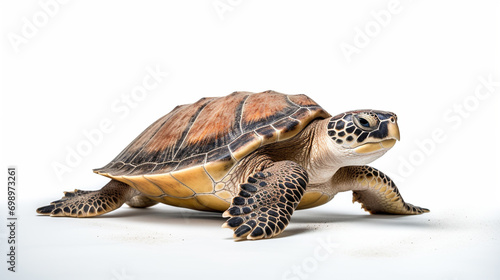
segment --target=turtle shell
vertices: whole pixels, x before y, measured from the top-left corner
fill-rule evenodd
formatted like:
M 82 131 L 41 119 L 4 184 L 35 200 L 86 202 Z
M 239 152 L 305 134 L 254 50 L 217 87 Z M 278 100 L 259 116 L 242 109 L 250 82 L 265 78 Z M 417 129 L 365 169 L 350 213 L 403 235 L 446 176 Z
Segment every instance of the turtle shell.
M 287 95 L 272 91 L 266 91 L 260 93 L 238 92 L 222 97 L 203 98 L 192 104 L 178 106 L 172 111 L 152 124 L 133 141 L 110 163 L 94 172 L 128 184 L 151 198 L 168 204 L 203 210 L 225 210 L 229 205 L 231 194 L 225 187 L 230 169 L 239 161 L 262 146 L 288 139 L 296 135 L 314 119 L 331 116 L 306 95 Z

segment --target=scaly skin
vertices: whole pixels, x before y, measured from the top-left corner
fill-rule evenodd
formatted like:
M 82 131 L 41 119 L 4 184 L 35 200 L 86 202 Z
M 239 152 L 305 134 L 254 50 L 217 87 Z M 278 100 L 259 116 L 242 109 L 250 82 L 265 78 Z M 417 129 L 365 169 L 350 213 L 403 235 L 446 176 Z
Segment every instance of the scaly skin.
M 50 205 L 38 208 L 37 213 L 44 215 L 57 216 L 76 217 L 80 218 L 85 217 L 93 217 L 107 213 L 117 209 L 130 199 L 140 194 L 140 192 L 121 182 L 114 180 L 112 180 L 100 190 L 96 191 L 88 191 L 76 190 L 72 192 L 65 192 L 65 196 L 59 200 L 53 201 Z
M 238 240 L 243 239 L 254 239 L 271 238 L 281 233 L 289 223 L 291 216 L 298 205 L 304 193 L 308 180 L 307 174 L 303 167 L 292 161 L 280 161 L 272 164 L 261 172 L 258 172 L 249 177 L 246 183 L 240 185 L 238 195 L 233 198 L 231 206 L 222 216 L 229 218 L 223 226 L 234 230 L 234 238 Z
M 348 189 L 353 190 L 353 202 L 357 202 L 361 203 L 363 209 L 372 214 L 391 214 L 414 215 L 429 212 L 428 209 L 419 207 L 405 202 L 394 182 L 386 175 L 380 171 L 372 167 L 366 166 L 350 166 L 342 168 L 337 172 L 332 180 L 337 188 L 342 189 Z

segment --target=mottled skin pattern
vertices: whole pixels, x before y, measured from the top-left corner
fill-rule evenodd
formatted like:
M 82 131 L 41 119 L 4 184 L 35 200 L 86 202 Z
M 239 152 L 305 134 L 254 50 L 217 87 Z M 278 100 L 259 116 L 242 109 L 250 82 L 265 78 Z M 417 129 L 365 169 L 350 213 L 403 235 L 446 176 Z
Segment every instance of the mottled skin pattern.
M 248 177 L 247 182 L 240 185 L 238 194 L 233 198 L 231 207 L 222 215 L 225 217 L 232 217 L 222 226 L 233 229 L 235 239 L 253 239 L 270 238 L 282 232 L 289 223 L 291 216 L 298 205 L 305 191 L 308 180 L 307 174 L 303 167 L 292 161 L 281 161 L 272 164 L 267 168 Z
M 363 209 L 373 214 L 381 213 L 394 214 L 421 214 L 428 211 L 427 209 L 416 207 L 411 204 L 405 202 L 395 184 L 388 176 L 374 168 L 367 166 L 349 166 L 341 169 L 336 173 L 335 178 L 339 184 L 344 184 L 349 188 L 353 190 L 353 202 L 357 202 L 361 203 Z
M 315 207 L 328 202 L 339 192 L 353 191 L 353 202 L 359 202 L 365 210 L 373 214 L 383 213 L 394 214 L 421 214 L 430 210 L 405 203 L 393 181 L 383 173 L 367 165 L 392 148 L 400 136 L 396 115 L 389 112 L 370 110 L 351 111 L 332 117 L 311 99 L 304 95 L 286 95 L 271 91 L 259 93 L 237 92 L 221 98 L 204 98 L 193 104 L 179 106 L 150 126 L 105 167 L 95 170 L 95 172 L 113 179 L 100 190 L 67 192 L 63 198 L 36 210 L 40 214 L 53 216 L 92 217 L 113 211 L 125 203 L 132 207 L 148 207 L 160 202 L 176 206 L 208 211 L 221 211 L 228 220 L 223 226 L 234 230 L 234 239 L 255 239 L 270 238 L 281 233 L 288 224 L 294 210 Z
M 51 216 L 87 217 L 99 215 L 116 209 L 122 206 L 126 202 L 130 200 L 134 197 L 141 194 L 138 191 L 119 181 L 112 180 L 99 191 L 88 191 L 76 190 L 72 192 L 65 192 L 64 197 L 59 200 L 53 202 L 49 205 L 38 209 L 37 212 L 43 214 L 50 213 Z

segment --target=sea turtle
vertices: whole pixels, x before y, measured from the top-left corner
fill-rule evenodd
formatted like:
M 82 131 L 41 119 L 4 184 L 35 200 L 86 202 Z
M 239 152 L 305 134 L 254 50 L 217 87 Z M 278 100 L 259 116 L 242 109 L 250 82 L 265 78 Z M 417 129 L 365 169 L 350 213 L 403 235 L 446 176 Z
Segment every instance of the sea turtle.
M 234 239 L 255 239 L 270 238 L 281 233 L 288 224 L 295 209 L 306 209 L 327 203 L 339 192 L 352 190 L 353 200 L 359 202 L 365 210 L 371 213 L 410 214 L 421 214 L 430 210 L 405 203 L 393 181 L 379 170 L 365 165 L 386 153 L 400 137 L 395 113 L 373 110 L 359 110 L 346 112 L 332 117 L 307 95 L 286 95 L 271 90 L 259 93 L 236 92 L 224 97 L 203 98 L 193 104 L 178 106 L 148 127 L 110 163 L 93 171 L 113 179 L 100 190 L 66 192 L 63 198 L 36 210 L 40 214 L 53 216 L 92 217 L 112 211 L 126 203 L 132 207 L 148 207 L 160 202 L 171 205 L 199 210 L 223 212 L 223 217 L 229 218 L 222 226 L 234 230 Z

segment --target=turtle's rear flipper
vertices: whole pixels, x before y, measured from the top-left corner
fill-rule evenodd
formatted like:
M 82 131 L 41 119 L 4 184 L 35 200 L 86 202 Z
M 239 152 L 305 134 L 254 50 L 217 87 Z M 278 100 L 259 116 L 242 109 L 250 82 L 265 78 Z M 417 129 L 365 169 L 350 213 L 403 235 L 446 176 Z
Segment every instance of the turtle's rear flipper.
M 340 169 L 335 175 L 333 179 L 336 184 L 341 184 L 343 188 L 347 187 L 353 190 L 353 202 L 357 202 L 361 203 L 363 209 L 373 214 L 393 214 L 412 215 L 425 213 L 430 211 L 428 209 L 416 206 L 405 202 L 394 182 L 386 175 L 380 171 L 372 167 L 366 166 L 349 166 Z
M 272 166 L 250 176 L 245 184 L 239 186 L 240 193 L 233 198 L 231 206 L 223 215 L 225 217 L 230 217 L 223 226 L 229 228 L 234 229 L 234 239 L 255 239 L 270 238 L 281 233 L 289 223 L 291 216 L 298 205 L 305 191 L 308 180 L 307 172 L 301 166 L 294 162 L 288 161 L 281 161 L 273 164 Z
M 37 213 L 44 215 L 57 216 L 80 217 L 91 217 L 100 215 L 114 210 L 119 208 L 128 200 L 137 194 L 137 191 L 126 184 L 115 180 L 112 180 L 100 190 L 94 191 L 88 191 L 76 190 L 72 192 L 65 192 L 65 195 L 59 200 L 52 202 L 50 205 L 38 208 Z

